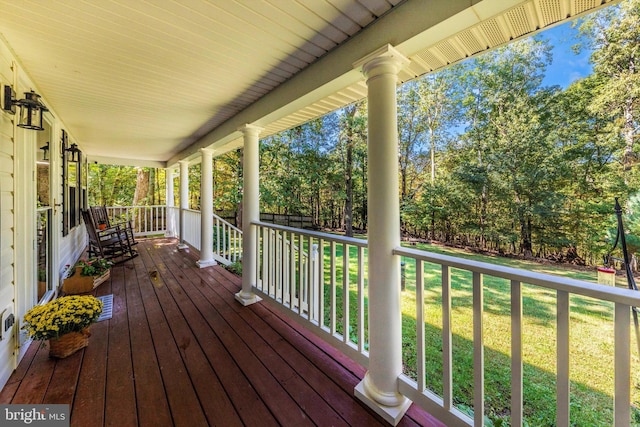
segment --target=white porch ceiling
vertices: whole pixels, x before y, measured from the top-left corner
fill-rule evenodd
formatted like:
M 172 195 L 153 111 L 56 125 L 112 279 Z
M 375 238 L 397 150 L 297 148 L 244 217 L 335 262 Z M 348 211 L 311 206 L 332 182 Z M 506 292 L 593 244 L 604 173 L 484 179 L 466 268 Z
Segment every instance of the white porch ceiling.
M 214 147 L 219 153 L 242 144 L 236 127 L 247 122 L 265 127 L 264 136 L 292 127 L 365 97 L 367 88 L 352 63 L 388 42 L 413 60 L 409 69 L 401 75 L 401 80 L 411 79 L 611 2 L 605 0 L 195 0 L 0 0 L 0 35 L 7 42 L 48 106 L 53 108 L 90 159 L 123 164 L 173 165 L 178 159 L 194 157 L 200 147 Z

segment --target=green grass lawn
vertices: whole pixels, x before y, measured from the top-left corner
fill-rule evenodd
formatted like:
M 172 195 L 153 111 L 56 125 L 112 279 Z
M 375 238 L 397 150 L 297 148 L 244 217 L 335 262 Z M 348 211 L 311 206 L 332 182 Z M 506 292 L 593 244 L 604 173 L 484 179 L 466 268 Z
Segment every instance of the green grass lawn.
M 571 422 L 577 426 L 598 426 L 613 425 L 613 304 L 577 296 L 571 296 L 570 353 L 571 391 Z M 555 388 L 556 356 L 556 337 L 555 292 L 523 284 L 523 303 L 524 401 L 526 422 L 531 426 L 555 426 L 556 397 Z M 484 276 L 485 399 L 485 412 L 493 425 L 509 425 L 511 375 L 510 370 L 510 283 L 506 280 Z M 472 291 L 471 273 L 452 268 L 452 320 L 454 375 L 454 401 L 461 410 L 471 413 L 473 400 Z M 442 319 L 440 265 L 424 263 L 425 286 L 426 382 L 432 391 L 442 395 Z M 403 293 L 402 305 L 403 319 L 403 357 L 405 374 L 416 379 L 415 262 L 406 259 L 406 289 Z M 416 248 L 486 262 L 591 281 L 596 280 L 596 271 L 581 271 L 519 260 L 473 254 L 459 250 L 431 245 L 417 245 Z M 356 308 L 357 248 L 349 248 L 349 287 L 350 337 L 356 343 Z M 336 245 L 337 268 L 336 275 L 338 285 L 336 291 L 338 333 L 344 333 L 341 323 L 344 292 L 342 288 L 342 245 Z M 638 359 L 635 337 L 632 335 L 632 399 L 635 407 L 640 399 L 636 366 Z M 325 283 L 330 283 L 329 248 L 324 248 Z M 329 326 L 330 316 L 329 308 L 330 289 L 325 287 L 325 325 Z M 640 416 L 634 408 L 635 422 Z

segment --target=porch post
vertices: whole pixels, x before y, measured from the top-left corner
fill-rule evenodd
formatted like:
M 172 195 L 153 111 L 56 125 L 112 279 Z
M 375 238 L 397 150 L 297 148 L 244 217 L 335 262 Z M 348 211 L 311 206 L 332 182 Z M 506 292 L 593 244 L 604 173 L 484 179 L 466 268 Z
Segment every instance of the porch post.
M 165 171 L 166 209 L 165 237 L 171 237 L 176 235 L 174 213 L 170 208 L 174 207 L 174 168 L 166 168 Z
M 259 134 L 262 128 L 248 124 L 237 129 L 243 133 L 244 139 L 243 164 L 243 203 L 242 220 L 243 236 L 242 267 L 243 271 L 242 280 L 242 290 L 235 295 L 236 300 L 245 306 L 255 303 L 261 300 L 252 290 L 256 283 L 257 259 L 257 246 L 255 228 L 250 222 L 260 220 L 259 209 Z
M 185 210 L 189 208 L 189 183 L 188 172 L 189 162 L 186 160 L 179 161 L 180 169 L 180 208 L 179 231 L 180 242 L 177 249 L 187 249 L 188 247 L 184 240 L 185 232 Z
M 203 148 L 200 150 L 202 155 L 201 172 L 201 188 L 200 192 L 201 200 L 201 236 L 200 259 L 196 264 L 201 268 L 218 264 L 213 257 L 213 185 L 212 168 L 213 150 Z
M 391 46 L 387 45 L 357 62 L 354 66 L 361 69 L 367 79 L 368 93 L 368 257 L 369 308 L 369 368 L 363 380 L 356 386 L 355 395 L 390 423 L 396 426 L 412 402 L 398 392 L 397 378 L 402 372 L 402 336 L 400 266 L 399 258 L 392 253 L 394 248 L 400 246 L 400 222 L 399 199 L 397 110 L 396 92 L 397 74 L 410 61 Z

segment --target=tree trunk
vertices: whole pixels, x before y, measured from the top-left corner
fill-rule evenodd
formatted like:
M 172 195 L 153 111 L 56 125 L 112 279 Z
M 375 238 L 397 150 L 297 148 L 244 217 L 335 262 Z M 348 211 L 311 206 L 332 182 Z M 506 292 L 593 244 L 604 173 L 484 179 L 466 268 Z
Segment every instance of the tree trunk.
M 150 177 L 148 169 L 144 168 L 138 168 L 137 171 L 136 187 L 133 200 L 133 206 L 138 206 L 146 204 L 147 197 L 149 190 L 149 177 Z

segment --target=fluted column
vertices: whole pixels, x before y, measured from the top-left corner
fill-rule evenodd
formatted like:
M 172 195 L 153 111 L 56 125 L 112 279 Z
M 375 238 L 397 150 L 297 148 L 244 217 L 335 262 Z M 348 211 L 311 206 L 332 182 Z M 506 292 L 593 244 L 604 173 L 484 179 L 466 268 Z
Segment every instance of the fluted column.
M 201 167 L 201 189 L 200 193 L 201 199 L 201 237 L 200 258 L 196 264 L 201 268 L 218 264 L 213 257 L 213 184 L 212 168 L 213 150 L 204 148 L 200 150 L 202 158 Z
M 245 306 L 260 301 L 259 297 L 252 292 L 256 283 L 257 261 L 257 247 L 255 227 L 251 223 L 260 219 L 259 212 L 259 135 L 262 128 L 251 125 L 245 125 L 239 129 L 243 134 L 244 139 L 243 160 L 243 201 L 242 224 L 243 231 L 242 280 L 242 290 L 235 296 L 238 301 Z
M 180 204 L 179 227 L 179 234 L 180 242 L 178 246 L 179 249 L 187 249 L 188 247 L 184 239 L 185 233 L 185 210 L 189 208 L 189 181 L 188 174 L 189 162 L 186 160 L 179 161 L 180 169 Z
M 165 180 L 166 202 L 166 206 L 167 210 L 166 214 L 165 235 L 167 237 L 172 237 L 176 235 L 174 212 L 170 208 L 174 207 L 174 168 L 165 168 Z
M 399 257 L 393 254 L 394 248 L 400 246 L 400 221 L 399 198 L 397 109 L 396 93 L 397 73 L 410 61 L 391 46 L 387 45 L 353 65 L 361 69 L 367 80 L 368 94 L 368 258 L 369 309 L 369 368 L 363 380 L 355 389 L 356 395 L 393 425 L 397 424 L 412 402 L 398 392 L 397 378 L 402 372 L 402 332 L 400 266 Z

